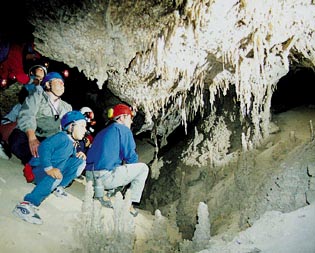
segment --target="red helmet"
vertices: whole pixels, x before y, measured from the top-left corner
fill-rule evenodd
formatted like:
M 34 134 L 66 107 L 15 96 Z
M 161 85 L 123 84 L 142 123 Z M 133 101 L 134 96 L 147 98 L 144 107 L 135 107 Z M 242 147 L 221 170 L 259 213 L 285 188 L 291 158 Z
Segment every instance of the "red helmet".
M 130 107 L 124 104 L 118 104 L 108 110 L 108 118 L 110 119 L 114 119 L 120 116 L 121 115 L 131 115 L 131 117 L 133 117 L 135 116 L 135 112 L 132 109 L 132 107 Z

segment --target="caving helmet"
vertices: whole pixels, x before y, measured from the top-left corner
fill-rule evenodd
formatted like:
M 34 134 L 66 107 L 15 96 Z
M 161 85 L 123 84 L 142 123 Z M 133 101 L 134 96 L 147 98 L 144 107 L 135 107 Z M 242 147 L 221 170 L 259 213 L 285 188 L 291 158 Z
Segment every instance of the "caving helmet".
M 43 79 L 41 83 L 41 85 L 45 90 L 45 84 L 53 79 L 61 79 L 63 82 L 64 80 L 61 75 L 57 72 L 49 72 Z
M 83 114 L 79 111 L 74 110 L 69 112 L 68 112 L 62 117 L 61 122 L 62 130 L 67 130 L 67 129 L 70 124 L 80 120 L 86 120 Z
M 93 133 L 94 132 L 94 128 L 91 126 L 93 126 L 97 123 L 96 122 L 94 119 L 94 113 L 92 109 L 88 107 L 82 107 L 80 110 L 80 112 L 84 115 L 87 122 L 87 134 Z
M 35 75 L 35 71 L 37 68 L 41 68 L 44 72 L 44 75 L 47 75 L 47 68 L 45 66 L 39 65 L 36 65 L 32 66 L 29 70 L 29 76 L 33 76 Z
M 94 113 L 91 108 L 87 107 L 82 107 L 80 110 L 80 111 L 86 118 L 87 122 L 91 122 L 94 118 Z
M 132 108 L 132 107 L 129 106 L 124 104 L 118 104 L 114 106 L 115 107 L 109 109 L 108 112 L 108 118 L 111 119 L 117 119 L 119 116 L 124 115 L 131 115 L 132 119 L 135 115 L 135 113 Z

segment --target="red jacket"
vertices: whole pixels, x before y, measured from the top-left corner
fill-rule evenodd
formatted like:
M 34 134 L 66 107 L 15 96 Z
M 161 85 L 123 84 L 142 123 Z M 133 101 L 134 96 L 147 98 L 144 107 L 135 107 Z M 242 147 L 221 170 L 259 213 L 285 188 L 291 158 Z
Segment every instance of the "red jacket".
M 8 81 L 13 80 L 15 80 L 22 84 L 25 84 L 29 82 L 29 77 L 25 72 L 24 74 L 23 63 L 23 45 L 14 44 L 10 44 L 10 48 L 7 57 L 4 61 L 0 63 L 0 78 L 3 79 L 7 79 Z

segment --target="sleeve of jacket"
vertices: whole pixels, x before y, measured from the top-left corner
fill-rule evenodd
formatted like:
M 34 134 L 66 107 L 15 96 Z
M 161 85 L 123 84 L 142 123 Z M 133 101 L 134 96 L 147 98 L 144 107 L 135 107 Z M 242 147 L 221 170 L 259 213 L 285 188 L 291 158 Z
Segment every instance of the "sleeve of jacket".
M 138 155 L 136 152 L 136 146 L 132 132 L 129 129 L 125 132 L 124 132 L 121 138 L 121 151 L 123 155 L 123 160 L 127 163 L 131 164 L 132 163 L 137 163 L 138 161 Z
M 42 94 L 34 94 L 32 95 L 27 97 L 21 107 L 17 120 L 19 129 L 25 132 L 26 130 L 31 129 L 35 131 L 37 127 L 36 120 L 36 116 L 41 99 Z
M 56 150 L 58 149 L 62 149 L 66 144 L 67 139 L 68 137 L 60 132 L 56 134 L 48 138 L 47 138 L 43 141 L 41 143 L 38 150 L 39 154 L 40 163 L 43 168 L 49 168 L 53 167 L 52 160 Z

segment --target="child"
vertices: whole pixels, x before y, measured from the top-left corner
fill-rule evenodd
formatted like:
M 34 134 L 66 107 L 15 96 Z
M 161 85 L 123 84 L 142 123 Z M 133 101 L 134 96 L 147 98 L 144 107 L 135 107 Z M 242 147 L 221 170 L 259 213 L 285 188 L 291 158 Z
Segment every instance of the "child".
M 35 176 L 35 183 L 36 185 L 32 192 L 25 195 L 24 201 L 16 205 L 13 214 L 25 221 L 35 224 L 42 224 L 42 220 L 36 212 L 34 207 L 38 207 L 45 198 L 49 196 L 55 189 L 55 195 L 59 197 L 68 196 L 64 190 L 73 180 L 81 174 L 85 166 L 86 155 L 82 152 L 76 153 L 76 143 L 84 137 L 86 130 L 86 120 L 82 113 L 78 111 L 70 111 L 63 116 L 61 120 L 62 131 L 47 138 L 41 143 L 38 150 L 39 152 L 39 157 L 33 157 L 30 162 Z

